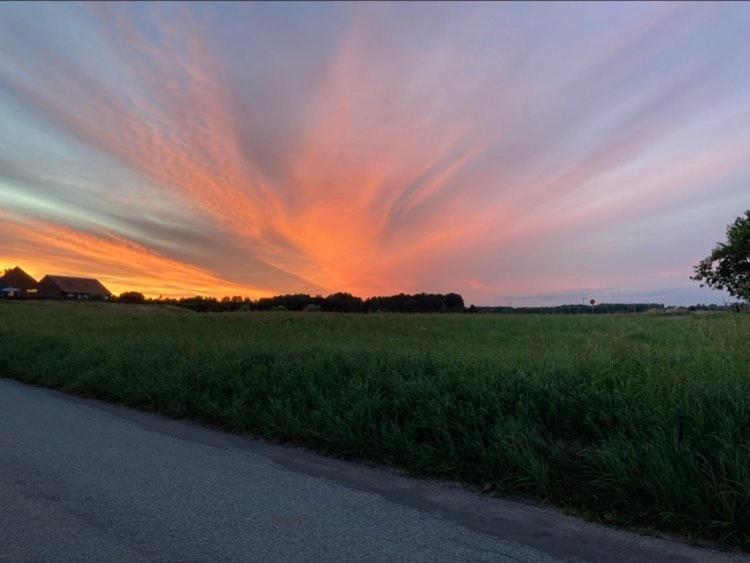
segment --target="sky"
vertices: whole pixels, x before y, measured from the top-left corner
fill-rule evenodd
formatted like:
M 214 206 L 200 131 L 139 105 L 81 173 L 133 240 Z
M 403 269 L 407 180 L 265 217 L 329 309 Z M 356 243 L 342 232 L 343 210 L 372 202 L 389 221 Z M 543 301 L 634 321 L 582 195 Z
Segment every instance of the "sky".
M 366 297 L 404 292 L 460 292 L 468 304 L 529 305 L 608 301 L 653 301 L 668 304 L 723 302 L 728 297 L 691 282 L 692 266 L 722 240 L 726 226 L 750 204 L 750 3 L 169 3 L 4 3 L 0 5 L 0 267 L 21 266 L 33 275 L 55 274 L 97 277 L 115 293 L 135 289 L 150 296 L 318 294 L 346 291 Z

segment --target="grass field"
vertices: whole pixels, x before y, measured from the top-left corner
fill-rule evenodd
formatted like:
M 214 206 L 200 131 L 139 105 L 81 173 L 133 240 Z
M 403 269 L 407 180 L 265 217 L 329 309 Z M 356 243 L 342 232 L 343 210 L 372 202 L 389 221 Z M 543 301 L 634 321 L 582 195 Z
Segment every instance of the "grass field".
M 749 549 L 750 545 L 750 314 L 603 316 L 425 315 L 353 315 L 283 312 L 203 314 L 153 307 L 98 304 L 0 302 L 0 375 L 182 417 L 187 417 L 256 435 L 303 444 L 327 453 L 396 465 L 421 475 L 460 479 L 501 495 L 521 495 L 571 508 L 596 519 L 639 527 L 673 531 Z

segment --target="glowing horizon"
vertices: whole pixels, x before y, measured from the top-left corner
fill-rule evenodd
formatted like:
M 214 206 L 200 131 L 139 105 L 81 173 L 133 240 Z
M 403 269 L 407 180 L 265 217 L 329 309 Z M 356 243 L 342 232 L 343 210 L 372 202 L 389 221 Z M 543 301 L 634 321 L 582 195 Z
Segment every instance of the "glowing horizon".
M 113 293 L 134 289 L 150 296 L 261 296 L 300 292 L 319 294 L 346 291 L 362 296 L 423 292 L 460 292 L 469 304 L 517 304 L 579 302 L 582 296 L 605 300 L 652 300 L 670 304 L 720 301 L 725 295 L 701 289 L 689 279 L 692 265 L 708 253 L 730 222 L 750 205 L 750 6 L 727 4 L 242 4 L 7 4 L 0 8 L 0 267 L 20 266 L 33 275 L 56 274 L 98 277 Z

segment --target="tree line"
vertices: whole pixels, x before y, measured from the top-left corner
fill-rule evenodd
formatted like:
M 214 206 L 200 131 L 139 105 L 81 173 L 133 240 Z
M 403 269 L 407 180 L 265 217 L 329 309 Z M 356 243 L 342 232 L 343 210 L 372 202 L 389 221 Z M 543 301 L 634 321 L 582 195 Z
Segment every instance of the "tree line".
M 201 312 L 264 311 L 276 310 L 342 312 L 351 313 L 392 312 L 409 313 L 464 312 L 465 306 L 462 296 L 456 293 L 438 294 L 426 293 L 371 297 L 366 299 L 348 293 L 340 292 L 325 296 L 311 296 L 307 294 L 293 294 L 262 298 L 255 300 L 238 296 L 221 298 L 203 297 L 146 299 L 140 292 L 125 292 L 118 297 L 117 301 L 123 303 L 145 303 L 164 304 L 182 307 Z
M 665 310 L 665 305 L 660 303 L 602 303 L 594 305 L 574 304 L 555 306 L 517 307 L 507 306 L 485 306 L 477 307 L 472 305 L 467 311 L 478 313 L 535 314 L 601 314 L 624 313 L 641 313 L 653 310 Z
M 462 296 L 456 293 L 440 294 L 423 293 L 373 297 L 365 299 L 343 292 L 335 293 L 326 297 L 303 294 L 288 294 L 254 300 L 240 296 L 217 298 L 200 296 L 181 298 L 166 298 L 150 299 L 138 292 L 131 291 L 123 293 L 114 300 L 121 303 L 161 304 L 181 307 L 200 312 L 267 311 L 291 311 L 361 313 L 392 312 L 405 313 L 462 313 L 484 314 L 488 313 L 503 314 L 594 314 L 637 313 L 683 309 L 690 312 L 701 311 L 744 311 L 747 306 L 740 303 L 732 303 L 724 305 L 700 304 L 682 308 L 668 307 L 661 303 L 602 303 L 593 305 L 583 304 L 574 304 L 555 306 L 514 307 L 510 306 L 465 306 Z

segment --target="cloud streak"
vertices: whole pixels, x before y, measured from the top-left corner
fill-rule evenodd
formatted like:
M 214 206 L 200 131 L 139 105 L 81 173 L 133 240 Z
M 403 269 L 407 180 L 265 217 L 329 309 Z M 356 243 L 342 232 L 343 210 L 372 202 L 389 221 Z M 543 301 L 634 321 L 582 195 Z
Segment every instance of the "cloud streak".
M 490 303 L 510 295 L 568 295 L 571 290 L 624 285 L 633 292 L 663 291 L 682 300 L 692 263 L 709 249 L 726 223 L 750 203 L 750 169 L 749 46 L 743 27 L 750 22 L 750 10 L 741 5 L 520 6 L 516 5 L 367 5 L 96 4 L 90 5 L 7 5 L 0 8 L 0 108 L 6 116 L 0 139 L 0 228 L 6 233 L 0 262 L 28 264 L 40 273 L 97 273 L 115 287 L 166 295 L 351 291 L 364 295 L 423 290 L 463 292 L 471 302 Z M 631 240 L 635 224 L 661 234 L 660 240 Z

